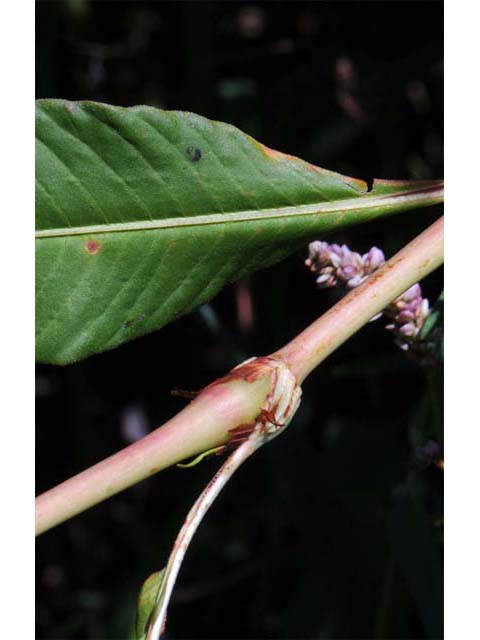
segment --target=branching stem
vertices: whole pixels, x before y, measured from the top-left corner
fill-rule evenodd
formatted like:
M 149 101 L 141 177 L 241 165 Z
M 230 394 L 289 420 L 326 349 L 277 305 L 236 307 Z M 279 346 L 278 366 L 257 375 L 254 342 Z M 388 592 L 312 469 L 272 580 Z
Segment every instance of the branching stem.
M 263 440 L 256 432 L 252 437 L 243 442 L 227 459 L 201 494 L 189 512 L 176 540 L 166 568 L 157 598 L 157 602 L 150 616 L 146 640 L 158 640 L 164 632 L 168 606 L 177 576 L 189 545 L 204 516 L 225 485 L 243 462 L 263 444 Z
M 209 385 L 195 400 L 176 416 L 144 438 L 38 497 L 36 501 L 36 532 L 39 534 L 167 467 L 207 450 L 225 444 L 229 439 L 231 431 L 240 425 L 256 419 L 270 390 L 270 375 L 266 374 L 251 380 L 235 378 L 230 375 L 213 385 Z M 271 356 L 276 360 L 282 362 L 291 370 L 299 384 L 323 360 L 393 300 L 440 265 L 443 261 L 443 216 L 392 258 L 360 286 L 355 289 L 288 344 Z

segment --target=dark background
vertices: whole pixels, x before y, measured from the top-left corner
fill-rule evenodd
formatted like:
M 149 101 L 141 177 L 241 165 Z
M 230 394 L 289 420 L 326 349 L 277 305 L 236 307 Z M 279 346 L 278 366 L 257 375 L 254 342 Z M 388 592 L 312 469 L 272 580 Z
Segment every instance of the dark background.
M 429 440 L 442 444 L 441 389 L 438 370 L 421 367 L 398 349 L 380 321 L 368 325 L 306 380 L 302 407 L 288 431 L 246 463 L 215 504 L 195 538 L 181 572 L 169 613 L 169 638 L 442 638 L 442 471 L 422 460 L 418 449 Z M 37 97 L 96 100 L 126 106 L 143 103 L 168 109 L 189 110 L 234 124 L 271 147 L 361 179 L 442 177 L 443 91 L 443 4 L 438 2 L 99 2 L 67 0 L 37 3 Z M 336 291 L 319 291 L 303 263 L 308 248 L 241 284 L 228 287 L 210 304 L 152 335 L 66 368 L 39 366 L 37 374 L 37 492 L 41 492 L 129 443 L 130 439 L 164 422 L 184 406 L 184 400 L 170 395 L 171 388 L 199 389 L 246 357 L 275 351 L 339 298 Z M 137 595 L 144 578 L 164 565 L 176 534 L 190 506 L 220 463 L 215 457 L 190 470 L 171 468 L 42 536 L 37 543 L 37 638 L 127 638 L 133 620 Z M 389 256 L 440 214 L 434 207 L 359 227 L 331 238 L 363 253 L 375 243 Z M 433 302 L 441 291 L 441 274 L 436 273 L 423 283 L 425 295 Z M 245 300 L 254 306 L 250 321 Z

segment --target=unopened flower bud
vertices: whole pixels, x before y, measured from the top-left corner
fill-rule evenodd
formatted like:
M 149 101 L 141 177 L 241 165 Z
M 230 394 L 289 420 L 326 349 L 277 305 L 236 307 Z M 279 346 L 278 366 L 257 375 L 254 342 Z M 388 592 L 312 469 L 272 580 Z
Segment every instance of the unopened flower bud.
M 401 299 L 406 302 L 410 302 L 416 298 L 421 298 L 422 294 L 420 284 L 416 283 L 406 291 L 402 294 Z
M 384 264 L 385 260 L 384 254 L 381 250 L 376 247 L 372 247 L 367 254 L 364 254 L 363 259 L 367 273 L 371 273 L 377 269 Z
M 359 274 L 357 274 L 347 282 L 347 287 L 350 289 L 356 288 L 363 281 L 364 277 Z
M 415 314 L 411 311 L 407 309 L 405 309 L 395 316 L 395 318 L 396 322 L 401 323 L 409 322 L 415 318 Z
M 412 322 L 408 322 L 410 323 L 404 324 L 399 328 L 399 333 L 403 336 L 409 337 L 414 336 L 417 330 L 414 323 Z

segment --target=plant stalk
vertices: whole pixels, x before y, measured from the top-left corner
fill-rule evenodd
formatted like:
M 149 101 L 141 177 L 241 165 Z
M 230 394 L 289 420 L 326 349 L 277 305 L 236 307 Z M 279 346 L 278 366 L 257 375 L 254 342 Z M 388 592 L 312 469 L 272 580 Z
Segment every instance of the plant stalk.
M 161 470 L 202 452 L 226 443 L 230 437 L 229 430 L 253 420 L 258 414 L 269 389 L 269 377 L 250 382 L 234 380 L 205 389 L 201 394 L 173 418 L 140 440 L 42 494 L 36 500 L 36 536 L 44 532 Z
M 257 434 L 253 435 L 257 437 L 247 439 L 229 456 L 222 466 L 215 474 L 211 481 L 200 495 L 188 514 L 176 540 L 165 571 L 156 604 L 150 616 L 150 627 L 146 635 L 146 640 L 157 640 L 164 632 L 167 614 L 167 610 L 176 580 L 186 552 L 191 541 L 206 513 L 223 488 L 243 462 L 249 457 L 263 444 L 263 439 Z
M 407 245 L 370 276 L 358 287 L 352 290 L 341 300 L 284 347 L 272 355 L 286 363 L 294 374 L 299 385 L 311 371 L 373 317 L 414 284 L 419 281 L 443 263 L 443 250 L 444 220 L 443 216 Z
M 256 419 L 270 390 L 270 377 L 266 375 L 252 381 L 231 379 L 209 386 L 192 402 L 176 416 L 144 438 L 39 496 L 36 500 L 36 535 L 40 534 L 159 471 L 185 459 L 226 443 L 230 437 L 230 430 Z M 284 347 L 270 356 L 287 364 L 299 385 L 314 368 L 373 317 L 411 286 L 426 276 L 443 262 L 443 216 L 388 261 L 377 271 Z

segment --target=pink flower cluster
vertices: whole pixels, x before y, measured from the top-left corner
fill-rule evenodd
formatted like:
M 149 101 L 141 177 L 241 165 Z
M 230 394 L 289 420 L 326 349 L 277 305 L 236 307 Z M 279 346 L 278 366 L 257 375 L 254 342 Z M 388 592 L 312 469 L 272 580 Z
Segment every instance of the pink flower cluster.
M 383 313 L 394 321 L 387 325 L 386 329 L 391 331 L 397 336 L 397 344 L 404 350 L 408 350 L 411 343 L 417 338 L 430 311 L 428 299 L 422 297 L 421 286 L 417 283 L 411 287 L 385 309 Z
M 330 244 L 326 242 L 316 241 L 309 244 L 309 255 L 305 263 L 310 270 L 317 275 L 316 282 L 320 288 L 329 288 L 340 284 L 348 289 L 352 289 L 358 286 L 371 274 L 386 262 L 383 252 L 374 246 L 364 255 L 351 251 L 347 245 Z M 385 327 L 395 334 L 397 344 L 404 350 L 408 350 L 413 344 L 430 312 L 428 300 L 422 297 L 422 292 L 419 284 L 415 284 L 389 305 L 382 313 L 393 321 Z
M 313 273 L 319 274 L 315 282 L 322 288 L 332 287 L 339 283 L 350 289 L 354 288 L 358 285 L 385 262 L 384 254 L 380 249 L 373 247 L 363 256 L 350 250 L 347 245 L 328 244 L 327 242 L 316 241 L 309 244 L 309 256 L 305 263 Z

